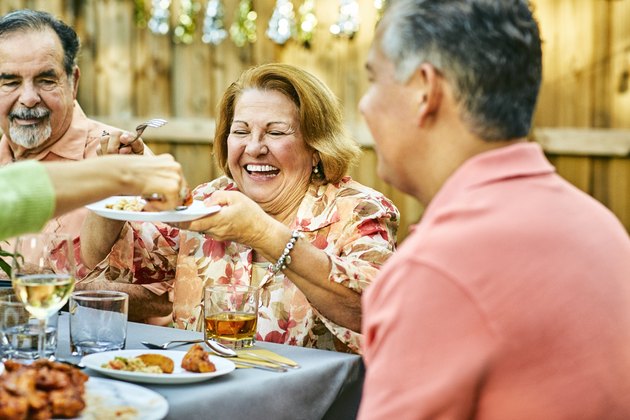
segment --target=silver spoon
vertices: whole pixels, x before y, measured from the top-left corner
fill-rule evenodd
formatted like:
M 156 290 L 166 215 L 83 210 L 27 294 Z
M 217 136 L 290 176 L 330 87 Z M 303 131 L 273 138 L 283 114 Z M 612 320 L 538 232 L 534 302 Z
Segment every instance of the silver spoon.
M 286 372 L 288 365 L 275 361 L 268 359 L 262 358 L 257 355 L 254 357 L 257 357 L 265 362 L 274 364 L 276 366 L 270 366 L 260 365 L 252 363 L 245 361 L 239 360 L 235 363 L 245 366 L 278 372 Z M 228 358 L 238 358 L 239 356 L 236 351 L 217 342 L 212 340 L 206 339 L 205 344 L 209 347 L 211 351 L 220 356 Z
M 203 339 L 197 339 L 193 340 L 172 340 L 162 344 L 156 344 L 144 341 L 141 341 L 141 344 L 148 348 L 153 349 L 166 349 L 172 346 L 179 346 L 187 344 L 199 343 L 203 342 Z

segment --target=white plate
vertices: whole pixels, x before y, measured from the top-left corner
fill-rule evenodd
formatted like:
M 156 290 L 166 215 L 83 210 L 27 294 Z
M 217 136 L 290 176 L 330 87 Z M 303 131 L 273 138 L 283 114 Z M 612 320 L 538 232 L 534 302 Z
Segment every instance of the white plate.
M 169 407 L 167 400 L 159 394 L 149 389 L 133 384 L 103 378 L 91 377 L 86 384 L 86 392 L 85 396 L 86 406 L 80 418 L 84 420 L 110 418 L 116 418 L 152 420 L 160 420 L 167 416 Z
M 181 368 L 181 362 L 186 352 L 182 351 L 154 350 L 121 350 L 90 354 L 83 357 L 82 362 L 85 366 L 102 374 L 118 379 L 134 382 L 160 384 L 177 384 L 199 382 L 207 380 L 211 378 L 224 375 L 233 371 L 235 367 L 234 363 L 219 357 L 214 356 L 210 356 L 210 361 L 214 363 L 217 371 L 208 373 L 197 373 L 189 372 Z M 101 366 L 117 357 L 131 358 L 143 354 L 150 354 L 160 354 L 168 357 L 172 359 L 174 363 L 174 370 L 172 374 L 161 374 L 123 371 L 104 368 Z
M 108 198 L 86 206 L 90 210 L 103 217 L 111 219 L 126 221 L 157 222 L 182 222 L 194 220 L 217 212 L 221 209 L 221 206 L 216 205 L 207 208 L 201 200 L 193 200 L 193 203 L 185 210 L 177 211 L 144 212 L 115 210 L 105 207 L 109 204 L 114 204 L 123 199 L 134 199 L 143 200 L 139 197 L 135 196 L 112 196 Z

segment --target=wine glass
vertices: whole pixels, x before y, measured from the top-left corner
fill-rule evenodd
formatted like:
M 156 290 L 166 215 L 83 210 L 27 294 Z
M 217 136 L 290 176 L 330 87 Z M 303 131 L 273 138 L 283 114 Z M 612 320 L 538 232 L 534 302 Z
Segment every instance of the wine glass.
M 75 280 L 75 267 L 72 242 L 70 236 L 66 234 L 48 233 L 21 236 L 15 240 L 11 271 L 12 286 L 18 299 L 24 304 L 26 310 L 39 321 L 38 352 L 39 358 L 46 358 L 46 337 L 47 319 L 57 311 L 61 309 L 68 299 L 74 288 Z

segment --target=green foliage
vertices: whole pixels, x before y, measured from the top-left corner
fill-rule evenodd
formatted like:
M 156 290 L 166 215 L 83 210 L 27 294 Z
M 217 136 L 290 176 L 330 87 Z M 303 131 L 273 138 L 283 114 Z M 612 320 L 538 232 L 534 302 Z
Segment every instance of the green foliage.
M 0 269 L 7 274 L 7 275 L 10 279 L 11 273 L 11 266 L 10 262 L 8 262 L 4 259 L 6 258 L 10 260 L 13 256 L 13 254 L 9 252 L 5 251 L 0 248 Z

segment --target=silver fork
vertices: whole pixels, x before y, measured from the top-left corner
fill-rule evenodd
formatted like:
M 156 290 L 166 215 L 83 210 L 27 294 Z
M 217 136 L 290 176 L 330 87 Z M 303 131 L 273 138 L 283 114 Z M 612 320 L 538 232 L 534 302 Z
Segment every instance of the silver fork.
M 144 131 L 147 127 L 158 128 L 164 126 L 168 121 L 163 119 L 157 118 L 151 119 L 145 122 L 140 124 L 135 128 L 136 132 L 136 136 L 128 143 L 125 146 L 131 145 L 134 142 L 142 135 Z

